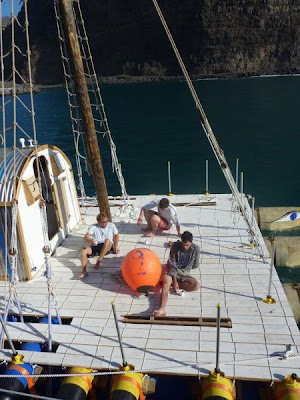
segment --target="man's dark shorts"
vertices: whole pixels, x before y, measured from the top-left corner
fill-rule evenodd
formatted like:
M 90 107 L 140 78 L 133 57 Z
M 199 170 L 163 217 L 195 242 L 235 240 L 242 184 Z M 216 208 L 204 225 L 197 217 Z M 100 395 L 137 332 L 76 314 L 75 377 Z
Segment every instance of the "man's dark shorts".
M 92 252 L 90 255 L 87 255 L 88 258 L 96 256 L 99 256 L 101 252 L 102 248 L 104 244 L 105 243 L 100 243 L 95 246 L 91 246 Z M 110 254 L 114 253 L 113 249 L 112 248 L 105 254 Z

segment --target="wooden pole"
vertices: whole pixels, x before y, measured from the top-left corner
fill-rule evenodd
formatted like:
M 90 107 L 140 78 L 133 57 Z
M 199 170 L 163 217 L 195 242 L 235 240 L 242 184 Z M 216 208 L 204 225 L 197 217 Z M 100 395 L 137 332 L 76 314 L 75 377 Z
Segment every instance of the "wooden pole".
M 88 90 L 81 54 L 72 6 L 72 0 L 61 0 L 62 11 L 69 47 L 71 60 L 72 60 L 75 89 L 78 99 L 85 135 L 84 135 L 95 187 L 97 196 L 98 204 L 100 211 L 104 213 L 111 219 L 108 197 L 105 179 L 99 147 L 96 132 Z

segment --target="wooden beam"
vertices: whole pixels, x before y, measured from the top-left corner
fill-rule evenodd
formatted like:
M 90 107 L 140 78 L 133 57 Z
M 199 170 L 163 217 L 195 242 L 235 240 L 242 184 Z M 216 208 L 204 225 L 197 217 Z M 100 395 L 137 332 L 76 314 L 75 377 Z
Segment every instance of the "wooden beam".
M 185 326 L 206 326 L 215 327 L 217 326 L 217 322 L 216 318 L 210 317 L 197 317 L 175 316 L 155 317 L 151 315 L 147 316 L 148 315 L 137 315 L 131 314 L 133 315 L 127 315 L 123 316 L 122 323 L 143 324 L 170 325 Z M 232 327 L 232 322 L 230 318 L 221 318 L 221 327 L 230 328 Z
M 108 197 L 105 178 L 100 154 L 99 147 L 90 100 L 88 90 L 81 53 L 72 6 L 72 0 L 61 0 L 62 12 L 70 54 L 70 58 L 72 62 L 75 89 L 77 96 L 80 109 L 83 126 L 85 134 L 84 134 L 90 166 L 92 170 L 93 178 L 97 196 L 100 211 L 104 213 L 111 219 Z

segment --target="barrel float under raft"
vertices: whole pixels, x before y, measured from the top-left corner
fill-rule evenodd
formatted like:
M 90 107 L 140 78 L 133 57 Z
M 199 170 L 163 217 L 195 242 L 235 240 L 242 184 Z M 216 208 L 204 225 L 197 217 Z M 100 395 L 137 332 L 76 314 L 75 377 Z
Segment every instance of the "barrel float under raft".
M 300 284 L 292 283 L 283 283 L 282 285 L 284 289 L 287 299 L 291 308 L 295 319 L 297 324 L 300 324 L 300 295 L 299 297 L 300 291 Z
M 8 366 L 5 372 L 5 375 L 15 376 L 15 378 L 3 379 L 0 380 L 0 388 L 2 389 L 9 390 L 21 393 L 27 392 L 28 389 L 32 393 L 34 393 L 34 385 L 33 381 L 31 377 L 26 378 L 26 376 L 34 373 L 34 368 L 31 364 L 27 363 L 23 363 L 23 355 L 16 355 L 13 360 Z M 37 343 L 27 343 L 21 347 L 23 350 L 34 351 L 41 351 L 41 346 Z M 3 393 L 0 392 L 0 400 L 12 400 L 20 398 L 18 395 L 15 395 Z
M 279 383 L 275 383 L 275 400 L 299 400 L 300 398 L 300 380 L 296 374 L 292 374 L 288 376 L 283 381 Z
M 122 374 L 113 376 L 110 394 L 110 400 L 144 400 L 144 395 L 142 391 L 142 387 L 143 373 L 126 373 Z
M 235 396 L 232 382 L 224 376 L 223 372 L 217 373 L 213 370 L 208 377 L 202 379 L 202 393 L 201 400 L 234 400 Z
M 275 265 L 278 266 L 293 267 L 300 266 L 300 236 L 275 236 Z M 271 254 L 271 246 L 270 242 L 266 237 L 264 240 L 270 254 Z
M 94 372 L 90 369 L 78 367 L 72 367 L 69 371 L 70 374 L 83 374 L 80 376 L 71 376 L 64 379 L 57 395 L 58 398 L 64 400 L 85 400 L 88 394 L 92 387 L 92 382 L 94 379 L 94 375 L 83 375 L 85 374 Z
M 142 248 L 138 248 L 129 252 L 125 257 L 122 263 L 122 275 L 125 281 L 133 290 L 146 293 L 152 290 L 157 284 L 161 276 L 161 263 L 157 255 L 153 252 L 148 249 Z
M 261 230 L 281 230 L 292 229 L 300 226 L 300 207 L 262 207 L 255 209 L 255 215 L 258 225 Z

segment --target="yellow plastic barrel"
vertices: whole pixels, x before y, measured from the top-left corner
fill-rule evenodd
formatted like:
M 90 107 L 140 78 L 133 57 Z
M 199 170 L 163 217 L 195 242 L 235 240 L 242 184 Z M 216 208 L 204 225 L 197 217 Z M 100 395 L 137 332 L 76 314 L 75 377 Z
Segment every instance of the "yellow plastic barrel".
M 87 396 L 88 392 L 92 389 L 92 382 L 94 378 L 94 375 L 82 375 L 80 376 L 74 376 L 66 377 L 63 381 L 60 389 L 58 395 L 59 398 L 65 400 L 84 400 Z M 94 372 L 90 369 L 78 367 L 72 367 L 69 371 L 70 374 L 82 374 L 91 373 Z
M 110 394 L 110 400 L 120 400 L 118 399 L 127 400 L 144 400 L 144 395 L 142 391 L 142 385 L 143 373 L 123 373 L 125 374 L 115 375 L 112 380 L 112 384 Z
M 287 376 L 284 380 L 284 381 L 275 384 L 275 399 L 278 400 L 299 400 L 300 398 L 300 380 L 296 374 L 294 374 Z
M 202 383 L 202 395 L 201 400 L 234 400 L 235 397 L 232 383 L 229 379 L 225 378 L 222 372 L 216 374 L 213 370 L 207 378 L 203 378 Z

